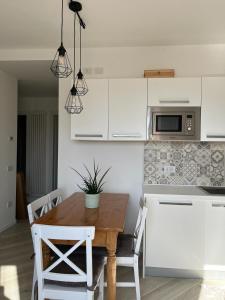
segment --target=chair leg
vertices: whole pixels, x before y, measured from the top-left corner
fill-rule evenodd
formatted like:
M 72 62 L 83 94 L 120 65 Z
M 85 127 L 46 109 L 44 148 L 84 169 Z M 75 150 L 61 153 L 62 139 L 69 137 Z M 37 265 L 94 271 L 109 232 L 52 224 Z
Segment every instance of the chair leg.
M 89 291 L 88 289 L 87 294 L 87 300 L 94 300 L 94 292 L 93 291 Z
M 35 262 L 34 263 L 34 268 L 33 275 L 32 290 L 31 300 L 35 300 L 35 289 L 37 286 L 36 287 L 37 278 L 37 274 Z
M 104 300 L 104 269 L 103 269 L 99 284 L 99 295 L 98 300 Z
M 137 256 L 134 261 L 134 274 L 135 282 L 136 294 L 136 298 L 137 300 L 141 300 L 140 289 L 139 273 L 138 258 Z

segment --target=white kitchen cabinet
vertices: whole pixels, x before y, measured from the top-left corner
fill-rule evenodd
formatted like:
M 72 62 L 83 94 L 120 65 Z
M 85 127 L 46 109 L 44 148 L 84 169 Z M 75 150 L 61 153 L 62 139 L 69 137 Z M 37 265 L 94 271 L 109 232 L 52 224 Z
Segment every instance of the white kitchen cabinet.
M 204 269 L 209 271 L 214 270 L 225 271 L 225 200 L 221 201 L 219 198 L 212 200 L 208 200 L 207 203 L 205 223 L 205 264 Z
M 148 106 L 201 106 L 201 78 L 152 78 L 148 80 Z
M 136 141 L 141 140 L 146 140 L 146 124 L 147 102 L 147 80 L 142 78 L 138 79 L 115 79 L 109 80 L 109 139 L 112 140 Z
M 202 80 L 202 99 L 201 122 L 201 141 L 225 141 L 225 123 L 224 119 L 225 115 L 225 77 L 203 77 Z
M 146 259 L 146 267 L 165 268 L 189 270 L 199 270 L 203 268 L 204 260 L 204 201 L 195 200 L 190 197 L 169 195 L 167 196 L 158 196 L 158 197 L 147 195 L 146 202 L 149 209 L 146 225 Z
M 108 79 L 88 79 L 87 82 L 88 88 L 89 90 L 87 94 L 81 98 L 84 108 L 81 114 L 71 116 L 71 140 L 107 140 L 108 136 Z

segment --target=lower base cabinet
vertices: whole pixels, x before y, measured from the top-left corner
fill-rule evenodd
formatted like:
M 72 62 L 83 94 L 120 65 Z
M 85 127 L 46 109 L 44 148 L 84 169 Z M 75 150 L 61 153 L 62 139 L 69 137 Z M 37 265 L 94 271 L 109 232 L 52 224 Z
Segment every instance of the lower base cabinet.
M 217 200 L 214 200 L 205 202 L 206 207 L 205 230 L 205 270 L 212 270 L 225 271 L 225 201 Z
M 169 197 L 164 195 L 157 197 L 149 195 L 145 197 L 147 205 L 149 209 L 146 223 L 145 242 L 145 263 L 147 274 L 169 275 L 173 276 L 178 275 L 183 276 L 194 277 L 225 278 L 225 200 L 212 199 L 193 196 L 188 197 L 180 196 L 173 196 Z

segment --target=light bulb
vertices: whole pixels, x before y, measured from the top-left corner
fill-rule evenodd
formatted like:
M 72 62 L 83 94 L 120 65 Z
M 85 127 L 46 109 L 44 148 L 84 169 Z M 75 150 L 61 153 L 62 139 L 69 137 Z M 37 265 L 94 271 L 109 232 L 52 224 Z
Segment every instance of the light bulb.
M 59 55 L 58 60 L 58 72 L 60 73 L 64 73 L 66 69 L 65 56 Z
M 59 55 L 58 61 L 58 65 L 61 66 L 63 66 L 64 68 L 65 64 L 65 56 L 63 55 Z

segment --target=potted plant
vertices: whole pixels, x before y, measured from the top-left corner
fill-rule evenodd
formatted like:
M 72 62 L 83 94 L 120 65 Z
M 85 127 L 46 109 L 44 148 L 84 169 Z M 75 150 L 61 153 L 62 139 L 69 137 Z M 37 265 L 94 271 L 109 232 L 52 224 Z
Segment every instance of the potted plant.
M 81 178 L 83 182 L 83 185 L 77 185 L 85 194 L 85 207 L 88 208 L 98 208 L 99 206 L 99 198 L 100 194 L 103 190 L 102 188 L 105 183 L 103 180 L 111 168 L 108 168 L 101 176 L 101 170 L 98 164 L 97 166 L 94 160 L 93 167 L 93 173 L 89 170 L 85 164 L 84 163 L 84 167 L 87 173 L 87 176 L 82 175 L 75 169 L 73 169 Z

